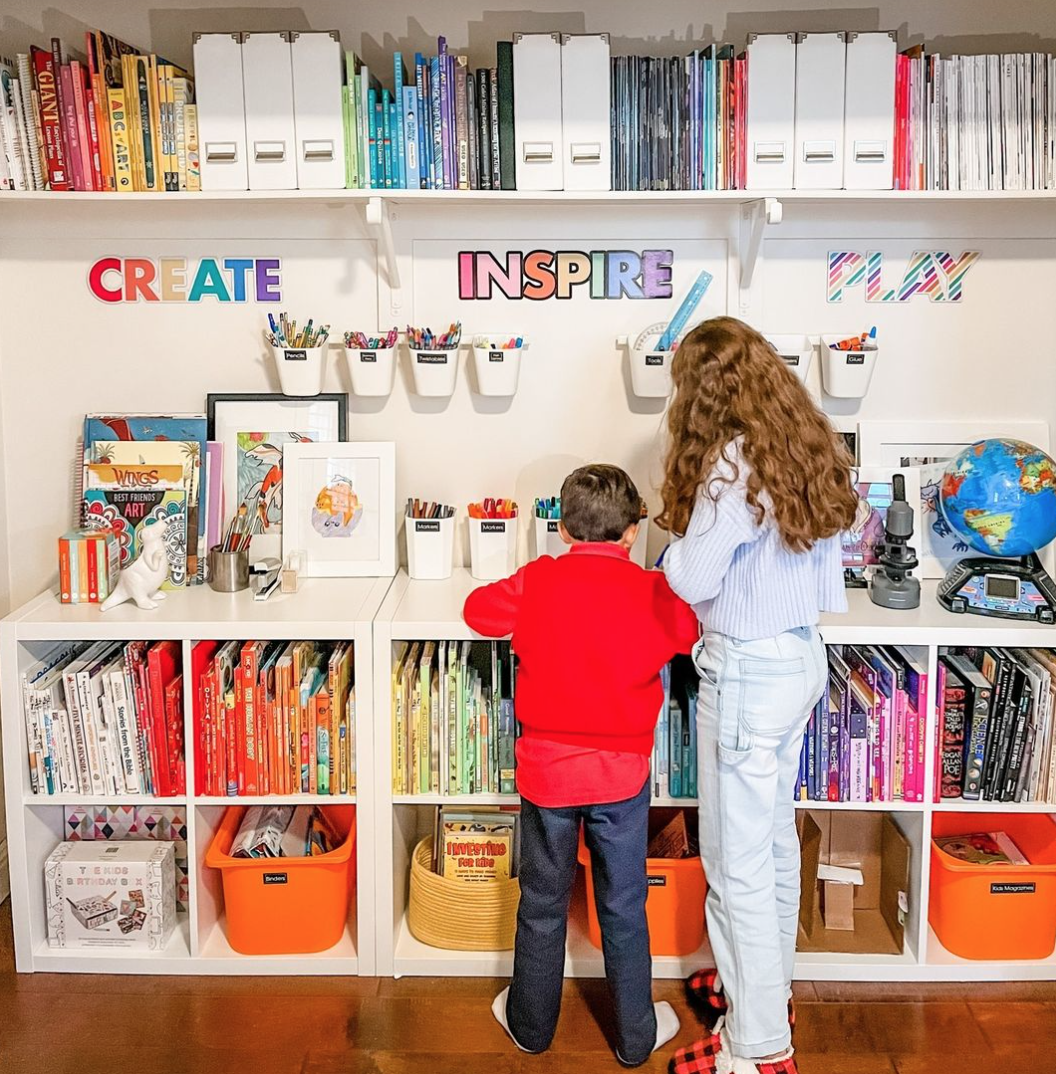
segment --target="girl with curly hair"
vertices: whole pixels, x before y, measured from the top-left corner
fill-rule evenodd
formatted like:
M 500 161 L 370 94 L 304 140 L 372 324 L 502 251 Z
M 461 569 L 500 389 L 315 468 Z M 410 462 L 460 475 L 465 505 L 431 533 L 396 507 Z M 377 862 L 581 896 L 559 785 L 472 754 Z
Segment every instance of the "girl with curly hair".
M 838 434 L 798 380 L 762 336 L 735 318 L 718 317 L 698 325 L 681 344 L 673 361 L 674 394 L 668 414 L 669 438 L 659 523 L 674 536 L 664 559 L 670 587 L 695 608 L 704 632 L 693 656 L 701 679 L 696 719 L 698 724 L 701 853 L 709 886 L 705 913 L 716 967 L 690 977 L 689 994 L 702 1008 L 711 1035 L 677 1052 L 670 1065 L 673 1073 L 797 1074 L 791 1046 L 791 990 L 800 894 L 800 856 L 793 805 L 804 728 L 828 681 L 825 651 L 817 629 L 820 611 L 846 611 L 839 535 L 853 523 L 857 503 L 850 458 Z

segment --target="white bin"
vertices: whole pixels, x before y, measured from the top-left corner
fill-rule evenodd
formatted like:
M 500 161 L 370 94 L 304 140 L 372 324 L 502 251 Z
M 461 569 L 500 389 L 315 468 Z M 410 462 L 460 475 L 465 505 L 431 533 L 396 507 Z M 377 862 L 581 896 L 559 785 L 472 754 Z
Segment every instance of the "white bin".
M 671 367 L 675 351 L 671 350 L 664 351 L 630 346 L 629 351 L 632 389 L 635 395 L 644 398 L 664 398 L 670 395 L 672 388 Z
M 469 518 L 471 575 L 478 580 L 495 580 L 507 577 L 516 570 L 517 518 L 499 519 L 485 519 Z
M 354 394 L 361 396 L 386 396 L 391 394 L 394 385 L 396 361 L 395 356 L 395 347 L 376 349 L 360 349 L 345 347 L 345 352 Z
M 796 374 L 800 381 L 805 382 L 811 365 L 814 349 L 808 336 L 793 334 L 766 334 L 765 337 L 792 372 Z
M 289 396 L 316 396 L 323 390 L 325 376 L 325 360 L 327 347 L 324 343 L 322 346 L 311 348 L 288 348 L 272 346 L 271 348 L 278 374 L 282 393 Z
M 635 541 L 630 551 L 630 559 L 640 566 L 646 567 L 647 540 L 649 523 L 648 518 L 642 518 L 639 523 L 638 533 Z
M 405 526 L 408 560 L 408 573 L 411 578 L 425 580 L 447 579 L 452 575 L 454 539 L 456 519 L 453 515 L 445 518 L 427 519 L 407 517 Z
M 566 552 L 570 546 L 563 541 L 558 529 L 560 519 L 534 517 L 535 545 L 535 556 L 549 555 L 556 557 Z
M 874 347 L 861 350 L 834 350 L 830 345 L 847 337 L 836 335 L 823 335 L 821 357 L 823 386 L 828 395 L 840 398 L 863 398 L 869 387 L 878 359 L 878 348 Z
M 523 346 L 503 349 L 473 346 L 473 357 L 479 395 L 487 396 L 512 396 L 517 392 Z
M 454 392 L 457 376 L 459 347 L 446 349 L 428 350 L 411 349 L 410 353 L 414 390 L 418 395 L 433 397 L 450 397 Z

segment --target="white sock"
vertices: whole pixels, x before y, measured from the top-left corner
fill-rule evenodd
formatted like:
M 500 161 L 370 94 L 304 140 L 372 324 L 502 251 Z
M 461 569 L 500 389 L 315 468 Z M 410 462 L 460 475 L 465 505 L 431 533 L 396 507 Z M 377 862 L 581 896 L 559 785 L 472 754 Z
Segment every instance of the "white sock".
M 496 1020 L 502 1027 L 513 1042 L 521 1051 L 528 1052 L 516 1039 L 509 1026 L 507 1018 L 506 1008 L 509 991 L 509 985 L 502 992 L 495 997 L 491 1009 Z
M 655 1052 L 675 1037 L 680 1030 L 680 1021 L 674 1009 L 669 1002 L 665 1001 L 654 1002 L 657 1025 L 657 1038 L 653 1051 Z

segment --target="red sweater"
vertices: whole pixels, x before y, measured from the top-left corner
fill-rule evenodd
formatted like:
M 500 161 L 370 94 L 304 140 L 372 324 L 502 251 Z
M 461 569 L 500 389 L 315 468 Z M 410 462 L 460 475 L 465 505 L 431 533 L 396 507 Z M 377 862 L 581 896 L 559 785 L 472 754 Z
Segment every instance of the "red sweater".
M 699 622 L 690 607 L 672 593 L 662 572 L 644 570 L 630 562 L 626 549 L 611 543 L 580 543 L 560 558 L 540 557 L 505 580 L 480 587 L 468 596 L 463 613 L 467 625 L 485 636 L 498 637 L 512 634 L 512 645 L 520 660 L 517 681 L 516 713 L 525 735 L 570 745 L 649 756 L 663 695 L 659 672 L 676 653 L 689 651 L 699 636 Z

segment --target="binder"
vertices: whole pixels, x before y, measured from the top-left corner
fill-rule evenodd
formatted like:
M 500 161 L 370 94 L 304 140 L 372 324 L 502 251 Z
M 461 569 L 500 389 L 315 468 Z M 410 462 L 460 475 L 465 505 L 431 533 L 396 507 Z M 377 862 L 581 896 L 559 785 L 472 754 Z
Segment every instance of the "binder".
M 855 33 L 847 33 L 844 126 L 844 189 L 892 190 L 894 174 L 895 78 L 897 48 L 895 32 Z
M 561 59 L 561 36 L 557 34 L 518 34 L 513 39 L 513 72 L 516 188 L 520 190 L 563 190 Z
M 205 191 L 248 189 L 248 178 L 242 56 L 242 35 L 238 33 L 193 33 L 192 38 L 194 74 L 197 105 L 201 189 Z
M 611 171 L 611 126 L 610 103 L 611 91 L 609 34 L 561 35 L 561 67 L 563 186 L 564 190 L 610 190 L 612 186 Z
M 846 36 L 843 32 L 800 34 L 796 48 L 794 189 L 840 189 L 843 183 L 844 101 L 846 73 Z
M 301 189 L 339 189 L 345 187 L 345 135 L 342 106 L 343 63 L 339 34 L 335 31 L 325 32 L 290 33 L 296 158 L 296 186 Z
M 748 61 L 747 140 L 746 189 L 786 190 L 793 188 L 793 156 L 797 54 L 795 34 L 749 35 L 746 49 Z
M 291 35 L 286 32 L 252 32 L 243 35 L 242 50 L 243 84 L 245 94 L 249 187 L 256 190 L 297 189 L 297 166 L 294 146 L 295 142 Z

